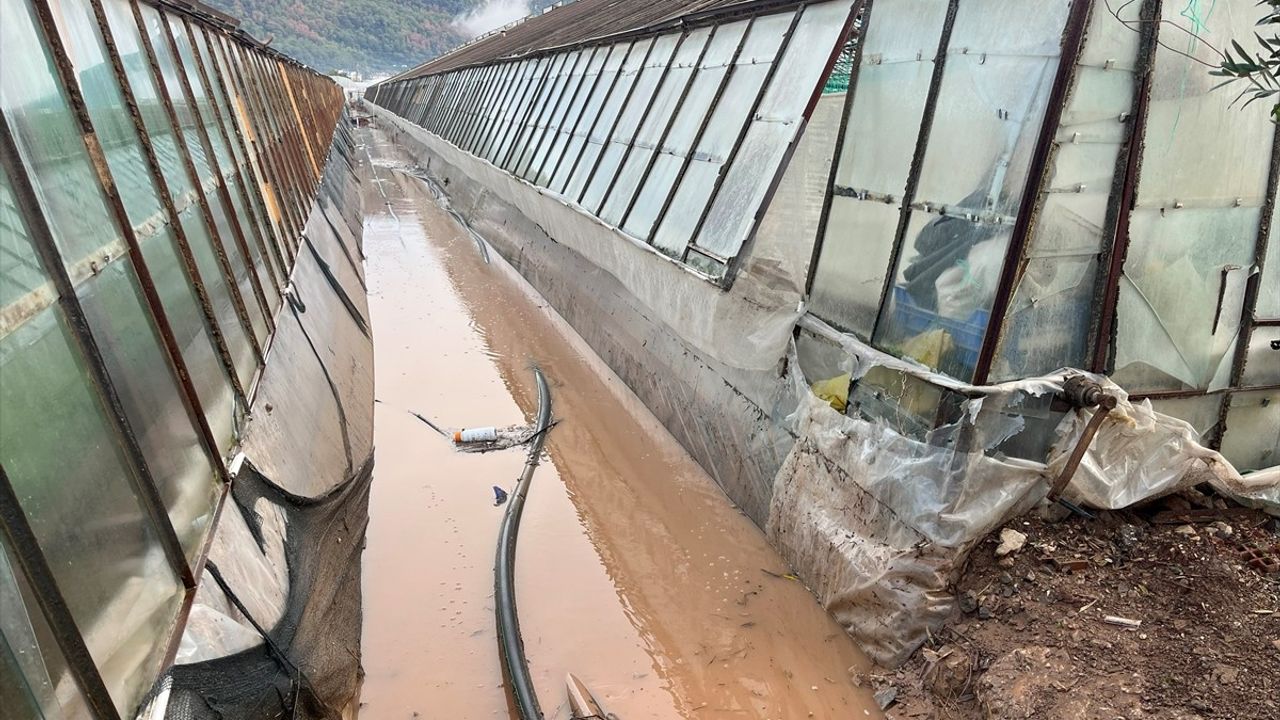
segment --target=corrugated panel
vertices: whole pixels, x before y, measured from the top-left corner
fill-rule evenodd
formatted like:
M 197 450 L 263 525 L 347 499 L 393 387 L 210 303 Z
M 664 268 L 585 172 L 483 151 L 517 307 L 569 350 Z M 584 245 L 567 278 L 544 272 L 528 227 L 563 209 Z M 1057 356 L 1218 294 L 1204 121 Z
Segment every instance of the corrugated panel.
M 800 4 L 795 1 L 769 0 L 583 0 L 572 3 L 526 19 L 513 27 L 497 31 L 404 73 L 396 79 L 402 79 L 430 75 L 505 58 L 520 57 L 551 49 L 572 46 L 628 33 L 636 33 L 713 17 L 771 7 L 784 7 Z

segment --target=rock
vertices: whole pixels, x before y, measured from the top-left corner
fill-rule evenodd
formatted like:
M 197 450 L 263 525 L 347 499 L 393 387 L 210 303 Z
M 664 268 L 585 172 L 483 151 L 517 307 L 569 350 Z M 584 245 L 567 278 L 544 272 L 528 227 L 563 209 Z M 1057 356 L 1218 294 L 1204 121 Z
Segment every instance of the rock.
M 995 551 L 996 557 L 1004 557 L 1017 552 L 1025 545 L 1027 539 L 1026 535 L 1016 530 L 1009 528 L 1001 529 L 1000 536 L 1000 542 Z
M 990 620 L 993 616 L 991 610 L 986 607 L 980 607 L 978 610 L 978 618 L 981 620 Z
M 971 590 L 962 594 L 959 599 L 959 606 L 962 612 L 968 614 L 975 612 L 978 608 L 978 602 L 976 594 Z
M 1211 672 L 1212 678 L 1222 685 L 1234 685 L 1238 681 L 1240 673 L 1239 669 L 1227 665 L 1219 664 L 1214 666 Z
M 898 694 L 898 689 L 894 686 L 889 686 L 875 693 L 874 697 L 878 705 L 882 710 L 886 709 L 895 702 Z
M 972 671 L 972 657 L 962 650 L 952 647 L 939 650 L 939 658 L 925 670 L 924 679 L 935 696 L 950 699 L 954 699 L 967 689 Z
M 1181 535 L 1192 536 L 1196 534 L 1194 527 L 1189 524 L 1184 524 L 1176 528 L 1174 532 Z
M 1218 535 L 1222 537 L 1230 537 L 1234 535 L 1234 528 L 1230 525 L 1221 521 L 1215 521 L 1209 527 Z

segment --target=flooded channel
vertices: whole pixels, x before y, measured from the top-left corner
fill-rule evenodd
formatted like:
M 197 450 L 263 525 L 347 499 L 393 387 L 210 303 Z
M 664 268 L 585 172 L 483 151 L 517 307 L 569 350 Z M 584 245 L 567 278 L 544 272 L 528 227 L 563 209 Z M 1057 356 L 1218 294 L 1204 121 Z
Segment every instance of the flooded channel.
M 459 453 L 411 412 L 450 428 L 528 423 L 537 408 L 531 365 L 540 365 L 552 383 L 556 419 L 524 513 L 517 559 L 517 593 L 524 640 L 546 717 L 568 719 L 564 678 L 571 671 L 592 688 L 606 710 L 625 720 L 656 718 L 880 718 L 868 692 L 853 685 L 849 668 L 864 669 L 867 661 L 801 584 L 786 577 L 788 569 L 757 529 L 562 320 L 495 252 L 487 264 L 475 242 L 436 202 L 424 182 L 401 170 L 404 161 L 375 128 L 361 132 L 377 180 L 365 186 L 365 248 L 376 357 L 376 461 L 365 562 L 362 718 L 508 718 L 494 629 L 493 562 L 502 507 L 495 505 L 495 486 L 510 491 L 525 459 L 521 449 L 483 455 Z

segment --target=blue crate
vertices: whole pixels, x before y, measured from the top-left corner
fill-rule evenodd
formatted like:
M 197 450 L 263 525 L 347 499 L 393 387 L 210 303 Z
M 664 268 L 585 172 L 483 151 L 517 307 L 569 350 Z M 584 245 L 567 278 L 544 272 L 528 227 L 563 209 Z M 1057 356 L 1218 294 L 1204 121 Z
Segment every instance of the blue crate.
M 946 330 L 954 341 L 959 361 L 970 368 L 975 368 L 990 317 L 990 310 L 982 308 L 975 310 L 968 319 L 961 321 L 943 317 L 932 311 L 918 306 L 904 287 L 894 285 L 893 293 L 895 324 L 907 338 L 931 329 L 940 328 Z

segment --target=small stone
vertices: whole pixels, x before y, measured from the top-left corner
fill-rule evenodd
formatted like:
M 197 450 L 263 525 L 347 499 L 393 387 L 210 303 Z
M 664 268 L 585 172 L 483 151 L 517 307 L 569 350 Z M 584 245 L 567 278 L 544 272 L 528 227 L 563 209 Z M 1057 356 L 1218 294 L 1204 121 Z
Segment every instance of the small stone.
M 962 594 L 959 599 L 959 606 L 962 612 L 968 614 L 975 612 L 978 608 L 978 601 L 975 593 L 970 590 Z
M 990 620 L 993 616 L 992 612 L 988 608 L 984 607 L 980 607 L 978 610 L 978 618 L 981 620 Z
M 1007 585 L 1012 585 L 1014 581 L 1012 575 L 1007 572 L 1002 572 L 1000 575 L 1000 583 Z
M 1178 527 L 1174 530 L 1175 533 L 1187 536 L 1192 536 L 1196 534 L 1195 530 L 1190 524 L 1185 524 Z
M 1280 651 L 1280 639 L 1272 640 L 1272 644 L 1274 648 L 1278 651 Z
M 889 686 L 875 693 L 874 697 L 878 705 L 882 710 L 886 709 L 895 702 L 898 692 L 896 686 Z
M 1234 528 L 1230 525 L 1221 521 L 1216 521 L 1209 526 L 1220 536 L 1225 537 L 1230 537 L 1234 535 Z
M 1027 539 L 1026 535 L 1016 530 L 1009 528 L 1001 529 L 1000 536 L 1000 542 L 995 551 L 996 557 L 1004 557 L 1017 552 L 1025 545 Z

